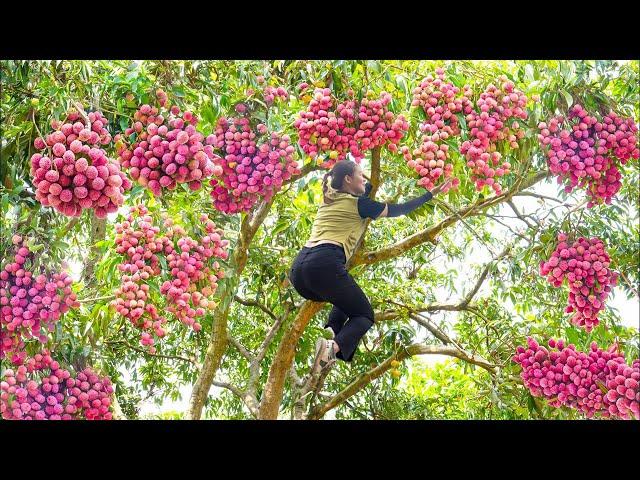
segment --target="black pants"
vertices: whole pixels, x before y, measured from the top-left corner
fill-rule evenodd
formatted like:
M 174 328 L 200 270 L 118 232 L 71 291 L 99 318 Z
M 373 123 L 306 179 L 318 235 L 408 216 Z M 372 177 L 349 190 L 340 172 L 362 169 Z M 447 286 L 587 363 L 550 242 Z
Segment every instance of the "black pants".
M 374 321 L 374 313 L 370 303 L 363 291 L 347 271 L 345 266 L 346 260 L 343 248 L 332 244 L 322 244 L 311 248 L 303 247 L 294 261 L 290 273 L 290 281 L 300 295 L 309 300 L 330 302 L 333 306 L 326 325 L 332 328 L 336 335 L 335 340 L 340 348 L 337 357 L 345 361 L 351 361 L 360 340 L 373 325 Z

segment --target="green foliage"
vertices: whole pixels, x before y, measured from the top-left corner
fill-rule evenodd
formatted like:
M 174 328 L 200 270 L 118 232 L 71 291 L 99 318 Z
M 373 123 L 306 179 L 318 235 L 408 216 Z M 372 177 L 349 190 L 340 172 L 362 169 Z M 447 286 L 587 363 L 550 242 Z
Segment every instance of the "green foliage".
M 308 165 L 292 125 L 315 87 L 330 87 L 338 99 L 352 88 L 357 98 L 386 91 L 393 95 L 391 110 L 408 118 L 411 128 L 402 144 L 414 149 L 421 136 L 418 128 L 425 114 L 411 105 L 413 87 L 440 66 L 457 87 L 471 86 L 475 102 L 488 85 L 504 74 L 529 97 L 540 95 L 540 102 L 530 101 L 523 148 L 503 152 L 516 173 L 505 178 L 505 190 L 547 167 L 537 140 L 537 124 L 579 102 L 594 112 L 612 108 L 622 115 L 640 118 L 639 62 L 589 61 L 343 61 L 214 61 L 1 61 L 0 242 L 3 263 L 12 250 L 10 237 L 16 232 L 27 237 L 38 256 L 36 268 L 57 268 L 65 261 L 78 277 L 74 287 L 83 306 L 66 314 L 49 343 L 70 363 L 93 365 L 114 379 L 121 409 L 127 418 L 139 418 L 142 403 L 180 399 L 180 386 L 195 384 L 216 316 L 208 311 L 200 334 L 171 323 L 154 356 L 140 349 L 138 330 L 108 307 L 114 290 L 120 283 L 114 225 L 125 216 L 127 207 L 143 203 L 156 215 L 164 213 L 186 225 L 196 225 L 200 213 L 207 213 L 230 241 L 230 252 L 236 251 L 244 215 L 227 216 L 213 209 L 207 186 L 196 193 L 182 187 L 157 198 L 139 184 L 127 193 L 125 207 L 107 220 L 104 240 L 93 238 L 90 211 L 73 220 L 37 203 L 29 171 L 34 138 L 50 130 L 50 121 L 61 117 L 74 100 L 106 114 L 111 135 L 125 131 L 139 105 L 154 102 L 155 90 L 162 87 L 181 109 L 190 109 L 200 118 L 199 131 L 211 133 L 220 117 L 231 115 L 239 101 L 247 105 L 255 121 L 291 136 L 300 166 Z M 640 278 L 638 204 L 640 181 L 637 160 L 623 166 L 623 187 L 612 203 L 587 210 L 576 208 L 585 197 L 579 189 L 567 195 L 551 178 L 526 191 L 556 198 L 513 197 L 527 223 L 503 204 L 453 222 L 440 233 L 434 243 L 424 242 L 395 258 L 351 270 L 377 312 L 397 310 L 397 318 L 377 323 L 367 334 L 351 364 L 338 363 L 322 387 L 325 395 L 335 395 L 360 375 L 413 343 L 440 344 L 430 331 L 410 319 L 410 310 L 436 303 L 455 305 L 471 291 L 486 264 L 507 245 L 513 245 L 510 254 L 491 267 L 487 279 L 465 309 L 430 312 L 430 320 L 465 349 L 498 366 L 495 374 L 457 359 L 429 366 L 416 359 L 404 362 L 399 380 L 384 373 L 335 409 L 335 418 L 416 419 L 445 418 L 468 419 L 578 418 L 575 413 L 551 408 L 530 396 L 519 382 L 519 368 L 510 360 L 514 350 L 529 334 L 544 342 L 550 337 L 564 338 L 583 350 L 594 340 L 604 347 L 618 340 L 630 361 L 639 355 L 638 329 L 627 327 L 621 313 L 610 307 L 601 315 L 602 326 L 588 334 L 571 326 L 564 311 L 567 289 L 555 289 L 537 274 L 540 261 L 548 259 L 559 230 L 603 238 L 620 278 L 618 291 L 637 303 Z M 294 258 L 308 237 L 321 197 L 321 171 L 313 171 L 282 188 L 248 249 L 246 266 L 240 278 L 224 278 L 218 292 L 235 291 L 241 299 L 259 303 L 278 317 L 289 311 L 260 364 L 256 394 L 260 397 L 279 344 L 304 299 L 285 281 Z M 445 205 L 431 202 L 406 217 L 376 220 L 368 228 L 363 251 L 379 251 L 449 218 L 453 213 L 489 196 L 488 191 L 476 192 L 456 140 L 449 142 L 454 172 L 461 180 L 460 189 L 442 197 Z M 228 318 L 229 334 L 253 354 L 257 353 L 275 321 L 261 309 L 232 301 Z M 422 193 L 401 155 L 383 151 L 377 200 L 399 203 Z M 253 418 L 244 403 L 228 390 L 215 388 L 207 398 L 205 418 Z M 309 372 L 315 342 L 331 306 L 326 305 L 307 327 L 297 347 L 293 366 L 299 376 Z M 248 360 L 230 345 L 215 377 L 244 389 L 250 376 Z M 261 92 L 266 85 L 286 87 L 289 100 L 265 106 Z M 287 381 L 280 414 L 288 416 L 296 400 L 292 382 Z M 186 419 L 186 408 L 149 416 L 160 419 Z M 92 279 L 82 279 L 91 251 L 95 252 Z M 233 273 L 234 259 L 222 263 L 226 273 Z M 305 93 L 297 88 L 302 81 L 311 85 Z M 116 158 L 113 146 L 108 146 L 109 157 Z M 368 157 L 363 164 L 368 173 L 371 164 Z

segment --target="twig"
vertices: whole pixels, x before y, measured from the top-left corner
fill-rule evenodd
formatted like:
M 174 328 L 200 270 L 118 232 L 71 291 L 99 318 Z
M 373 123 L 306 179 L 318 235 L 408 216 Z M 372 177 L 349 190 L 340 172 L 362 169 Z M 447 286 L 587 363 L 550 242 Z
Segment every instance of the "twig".
M 518 210 L 516 206 L 512 200 L 511 199 L 507 201 L 507 203 L 521 221 L 523 221 L 529 228 L 533 228 L 534 226 L 529 223 L 526 219 Z
M 531 192 L 521 192 L 513 196 L 530 196 L 542 199 L 547 199 L 561 204 L 564 203 L 564 202 L 556 198 L 544 195 Z
M 71 230 L 79 221 L 81 217 L 74 217 L 67 225 L 63 231 L 57 237 L 57 239 L 60 239 L 66 236 Z
M 479 235 L 474 228 L 469 225 L 464 219 L 464 217 L 459 215 L 457 211 L 448 205 L 444 201 L 434 198 L 433 202 L 442 207 L 444 206 L 448 213 L 453 213 L 472 233 L 488 250 L 492 255 L 496 255 L 491 248 Z
M 158 354 L 153 354 L 140 348 L 131 345 L 127 342 L 123 340 L 119 341 L 107 341 L 104 343 L 111 344 L 124 344 L 129 348 L 135 351 L 151 356 L 160 358 L 173 359 L 185 361 L 190 363 L 195 366 L 198 364 L 193 360 L 185 357 L 179 356 L 168 355 Z
M 115 115 L 120 117 L 124 117 L 132 120 L 135 118 L 133 117 L 116 111 L 105 109 L 106 108 L 101 108 L 101 111 L 104 112 L 111 113 Z M 135 107 L 129 107 L 133 109 Z
M 264 358 L 266 354 L 268 348 L 277 332 L 282 324 L 288 316 L 290 311 L 290 306 L 287 306 L 285 311 L 275 322 L 265 337 L 263 341 L 258 350 L 258 353 L 255 360 L 257 362 L 261 362 Z
M 39 128 L 35 119 L 35 110 L 32 110 L 32 121 L 37 131 L 39 136 L 45 144 L 48 151 L 51 156 L 52 151 L 52 147 L 48 146 L 45 141 L 45 138 Z
M 637 297 L 640 296 L 638 290 L 634 288 L 633 284 L 632 284 L 624 273 L 620 270 L 620 274 L 623 278 L 628 287 L 632 290 Z
M 485 216 L 492 219 L 498 223 L 504 226 L 514 234 L 518 236 L 526 241 L 530 244 L 531 244 L 531 240 L 526 237 L 520 233 L 519 233 L 514 230 L 509 226 L 503 222 L 499 220 L 492 215 L 486 214 L 483 215 Z
M 237 295 L 234 295 L 234 300 L 243 305 L 248 306 L 252 306 L 256 307 L 260 309 L 266 313 L 275 321 L 277 321 L 277 318 L 274 313 L 265 306 L 259 302 L 254 300 L 246 300 L 241 298 Z
M 86 127 L 91 130 L 91 123 L 87 115 L 79 102 L 72 100 L 71 104 L 72 103 L 78 112 L 83 118 L 85 121 Z

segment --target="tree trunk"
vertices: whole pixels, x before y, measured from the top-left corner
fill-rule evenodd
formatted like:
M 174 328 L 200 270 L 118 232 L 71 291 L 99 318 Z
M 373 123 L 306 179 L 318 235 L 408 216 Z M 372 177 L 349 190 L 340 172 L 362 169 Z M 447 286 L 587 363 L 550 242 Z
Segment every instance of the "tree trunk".
M 292 325 L 287 333 L 282 338 L 270 369 L 269 374 L 262 397 L 258 419 L 277 419 L 286 376 L 291 367 L 294 358 L 296 346 L 306 327 L 313 316 L 321 309 L 324 304 L 323 302 L 306 301 L 300 309 Z

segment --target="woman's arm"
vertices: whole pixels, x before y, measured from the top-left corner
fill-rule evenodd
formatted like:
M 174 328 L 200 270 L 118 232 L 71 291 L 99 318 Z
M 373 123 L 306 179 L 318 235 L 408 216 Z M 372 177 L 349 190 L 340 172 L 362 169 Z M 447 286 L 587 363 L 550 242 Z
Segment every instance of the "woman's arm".
M 431 192 L 427 191 L 425 194 L 401 204 L 386 204 L 380 215 L 375 218 L 390 217 L 395 217 L 408 214 L 415 210 L 441 192 L 447 185 L 451 183 L 451 180 L 447 180 L 442 184 L 434 188 Z

